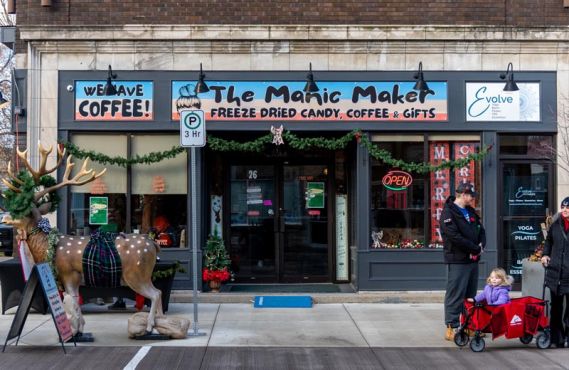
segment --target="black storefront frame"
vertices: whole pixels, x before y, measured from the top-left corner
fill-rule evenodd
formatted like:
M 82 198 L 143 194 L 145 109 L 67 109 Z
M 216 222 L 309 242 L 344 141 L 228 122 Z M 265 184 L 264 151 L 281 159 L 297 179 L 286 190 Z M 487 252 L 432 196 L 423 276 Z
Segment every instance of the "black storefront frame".
M 425 71 L 426 81 L 447 81 L 447 102 L 448 120 L 443 122 L 352 122 L 346 121 L 324 122 L 284 122 L 285 128 L 292 131 L 315 131 L 346 132 L 358 127 L 367 135 L 371 133 L 419 132 L 424 133 L 479 133 L 482 139 L 482 145 L 496 144 L 497 134 L 522 132 L 531 133 L 555 134 L 557 130 L 557 93 L 555 72 L 516 72 L 516 82 L 540 82 L 540 122 L 466 122 L 466 82 L 502 82 L 498 77 L 501 71 L 478 72 L 474 71 Z M 178 132 L 178 124 L 170 120 L 171 94 L 171 82 L 177 80 L 195 80 L 199 71 L 117 71 L 119 80 L 152 80 L 154 84 L 154 122 L 74 122 L 73 117 L 74 107 L 73 94 L 66 89 L 68 85 L 74 86 L 74 80 L 105 80 L 107 71 L 59 71 L 58 137 L 65 139 L 69 131 L 94 132 Z M 350 248 L 352 252 L 350 269 L 351 283 L 361 290 L 436 289 L 442 287 L 442 278 L 435 279 L 428 283 L 413 278 L 403 279 L 401 284 L 392 285 L 397 278 L 386 280 L 374 276 L 372 265 L 380 254 L 369 249 L 369 185 L 369 153 L 359 145 L 356 150 L 355 167 L 355 183 L 348 192 L 350 201 L 349 209 L 353 210 L 349 222 Z M 316 81 L 413 81 L 413 71 L 314 71 Z M 208 80 L 264 81 L 268 80 L 295 81 L 305 81 L 305 71 L 212 71 L 207 73 Z M 272 125 L 279 124 L 283 121 L 247 122 L 216 121 L 209 124 L 208 131 L 246 131 L 267 133 Z M 495 149 L 484 159 L 482 168 L 483 188 L 488 189 L 497 185 L 498 157 Z M 486 192 L 483 201 L 484 220 L 488 220 L 487 231 L 497 244 L 496 210 L 491 210 L 498 200 Z M 441 264 L 438 252 L 413 250 L 414 258 L 405 260 L 420 265 Z M 482 264 L 497 264 L 497 251 L 488 250 Z M 208 217 L 206 198 L 202 199 L 200 215 Z M 59 213 L 57 221 L 62 225 L 67 225 L 66 215 Z M 199 150 L 199 163 L 204 167 L 203 156 Z M 204 189 L 204 176 L 200 175 L 199 182 Z M 204 235 L 200 235 L 201 245 L 205 242 Z M 67 205 L 67 199 L 63 199 L 62 206 Z

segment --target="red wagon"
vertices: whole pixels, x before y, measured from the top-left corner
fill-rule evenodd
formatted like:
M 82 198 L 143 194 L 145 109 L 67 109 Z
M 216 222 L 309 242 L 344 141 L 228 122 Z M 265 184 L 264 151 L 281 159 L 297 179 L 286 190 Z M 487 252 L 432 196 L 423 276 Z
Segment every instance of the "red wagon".
M 486 333 L 492 334 L 492 340 L 502 336 L 509 339 L 518 337 L 522 343 L 529 344 L 536 336 L 536 346 L 541 349 L 548 348 L 550 344 L 549 320 L 547 316 L 548 308 L 548 301 L 532 297 L 513 298 L 510 303 L 495 306 L 465 301 L 465 311 L 461 316 L 461 324 L 456 333 L 454 339 L 455 344 L 461 347 L 466 346 L 469 342 L 468 330 L 474 332 L 474 336 L 470 342 L 470 348 L 475 352 L 482 352 L 486 346 L 481 334 Z

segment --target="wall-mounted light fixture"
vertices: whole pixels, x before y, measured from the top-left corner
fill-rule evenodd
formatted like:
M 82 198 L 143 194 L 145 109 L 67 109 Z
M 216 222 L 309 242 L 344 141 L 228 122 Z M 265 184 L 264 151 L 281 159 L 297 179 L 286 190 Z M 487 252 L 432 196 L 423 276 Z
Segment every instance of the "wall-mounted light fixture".
M 108 74 L 106 83 L 103 90 L 103 94 L 107 96 L 110 96 L 118 94 L 117 93 L 116 87 L 112 84 L 112 80 L 117 78 L 117 75 L 112 72 L 112 68 L 109 64 L 108 70 Z
M 506 83 L 503 89 L 503 91 L 511 92 L 520 90 L 514 80 L 513 65 L 511 62 L 510 62 L 505 73 L 500 74 L 500 77 L 503 81 L 505 78 L 506 82 Z
M 41 6 L 44 7 L 51 7 L 52 5 L 52 0 L 41 0 Z
M 205 93 L 209 91 L 209 88 L 206 83 L 205 79 L 206 76 L 204 72 L 203 74 L 202 63 L 200 63 L 200 71 L 198 80 L 197 84 L 195 88 L 195 93 L 197 94 L 201 93 Z
M 424 79 L 422 63 L 422 60 L 419 64 L 418 70 L 414 75 L 414 79 L 418 80 L 417 81 L 414 86 L 413 88 L 414 90 L 423 91 L 428 91 L 430 90 L 428 86 L 428 85 Z
M 320 90 L 314 80 L 314 76 L 312 70 L 312 65 L 310 61 L 309 68 L 309 72 L 307 75 L 306 84 L 304 88 L 304 92 L 308 93 L 313 92 L 317 92 Z

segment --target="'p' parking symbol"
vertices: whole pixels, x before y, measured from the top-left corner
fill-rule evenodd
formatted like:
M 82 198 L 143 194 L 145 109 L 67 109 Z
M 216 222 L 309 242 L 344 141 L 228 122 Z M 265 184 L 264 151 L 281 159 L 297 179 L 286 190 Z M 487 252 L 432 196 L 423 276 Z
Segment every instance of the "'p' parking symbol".
M 184 124 L 187 128 L 192 130 L 196 129 L 200 126 L 202 122 L 201 118 L 198 114 L 191 112 L 186 115 L 184 119 Z

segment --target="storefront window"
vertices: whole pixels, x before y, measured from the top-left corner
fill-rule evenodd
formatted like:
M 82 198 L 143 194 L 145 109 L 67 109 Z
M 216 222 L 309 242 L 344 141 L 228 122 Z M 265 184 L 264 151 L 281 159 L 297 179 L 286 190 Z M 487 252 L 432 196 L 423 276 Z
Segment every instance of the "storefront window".
M 371 215 L 372 235 L 372 248 L 423 248 L 425 244 L 425 225 L 424 221 L 425 203 L 425 176 L 408 173 L 399 170 L 374 159 L 372 163 Z M 399 158 L 408 162 L 422 162 L 424 158 L 423 142 L 382 142 L 377 144 L 380 148 L 392 153 L 393 158 Z
M 500 155 L 523 155 L 535 157 L 549 157 L 553 151 L 553 136 L 524 135 L 500 135 Z
M 110 165 L 103 165 L 99 163 L 90 161 L 88 167 L 98 172 L 105 168 L 107 169 L 106 174 L 93 182 L 80 186 L 71 186 L 71 207 L 70 233 L 74 235 L 87 235 L 96 228 L 100 228 L 100 230 L 113 233 L 125 231 L 126 210 L 127 174 L 126 168 Z M 127 137 L 123 135 L 74 135 L 71 142 L 83 149 L 96 151 L 109 156 L 127 157 Z M 75 165 L 71 176 L 77 174 L 84 161 L 74 158 Z
M 393 168 L 377 160 L 372 160 L 371 213 L 371 248 L 418 249 L 422 248 L 439 249 L 443 248 L 440 230 L 440 215 L 448 197 L 453 195 L 457 185 L 462 182 L 472 183 L 477 191 L 481 193 L 481 175 L 480 164 L 473 161 L 463 168 L 445 169 L 424 175 L 411 172 L 407 173 L 398 168 Z M 426 147 L 423 137 L 394 137 L 394 141 L 377 142 L 378 147 L 387 151 L 395 158 L 410 162 L 421 162 L 428 161 L 435 165 L 447 161 L 464 158 L 478 150 L 480 143 L 475 136 L 471 136 L 449 140 L 443 136 L 433 136 Z M 479 198 L 473 206 L 481 213 Z
M 187 158 L 184 154 L 150 165 L 138 165 L 132 166 L 132 227 L 141 233 L 156 232 L 157 241 L 163 248 L 186 247 L 185 239 L 187 183 Z M 179 145 L 179 135 L 137 135 L 132 138 L 132 156 L 140 155 L 141 156 L 151 152 L 163 151 Z

